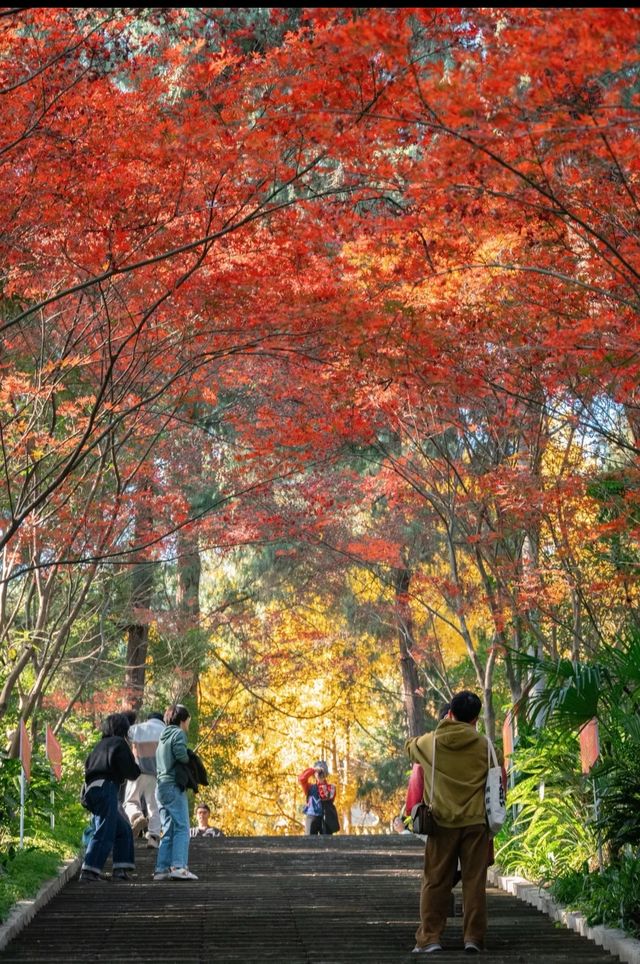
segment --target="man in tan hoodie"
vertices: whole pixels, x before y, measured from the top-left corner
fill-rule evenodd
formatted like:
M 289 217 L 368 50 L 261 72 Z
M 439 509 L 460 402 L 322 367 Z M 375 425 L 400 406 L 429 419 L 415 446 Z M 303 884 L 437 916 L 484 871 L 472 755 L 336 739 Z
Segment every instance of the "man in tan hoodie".
M 435 765 L 433 809 L 438 831 L 427 838 L 420 902 L 421 923 L 416 933 L 415 953 L 436 953 L 443 950 L 440 940 L 445 928 L 451 890 L 458 859 L 461 865 L 464 910 L 463 933 L 466 953 L 477 953 L 482 949 L 487 925 L 486 898 L 486 872 L 490 838 L 486 822 L 484 795 L 488 766 L 488 740 L 476 731 L 476 726 L 482 703 L 474 693 L 463 691 L 452 697 L 450 711 L 434 731 L 408 741 L 406 747 L 410 758 L 422 766 L 424 773 L 424 800 L 430 800 L 434 739 L 435 743 Z

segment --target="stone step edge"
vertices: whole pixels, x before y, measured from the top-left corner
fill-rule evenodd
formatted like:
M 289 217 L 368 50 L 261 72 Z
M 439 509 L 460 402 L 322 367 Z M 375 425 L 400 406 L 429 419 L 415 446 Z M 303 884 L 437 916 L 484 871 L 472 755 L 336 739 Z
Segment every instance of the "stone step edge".
M 628 936 L 624 931 L 600 925 L 589 926 L 585 915 L 568 910 L 554 901 L 545 887 L 537 885 L 518 875 L 503 875 L 498 868 L 489 868 L 487 875 L 488 882 L 532 906 L 611 953 L 616 954 L 624 964 L 640 964 L 640 940 Z M 33 898 L 19 900 L 11 910 L 6 920 L 0 927 L 0 951 L 4 948 L 62 888 L 80 869 L 82 858 L 76 857 L 62 863 L 57 876 L 45 882 Z
M 617 954 L 624 964 L 640 964 L 640 941 L 630 936 L 623 930 L 600 925 L 590 926 L 584 914 L 568 910 L 554 901 L 546 887 L 534 884 L 521 876 L 504 874 L 497 868 L 489 868 L 487 875 L 488 882 L 545 913 L 552 919 L 561 923 L 566 927 L 587 938 L 612 954 Z
M 44 882 L 34 897 L 19 900 L 11 909 L 5 922 L 0 925 L 0 952 L 30 922 L 38 911 L 47 904 L 80 869 L 83 858 L 79 856 L 62 862 L 57 876 Z

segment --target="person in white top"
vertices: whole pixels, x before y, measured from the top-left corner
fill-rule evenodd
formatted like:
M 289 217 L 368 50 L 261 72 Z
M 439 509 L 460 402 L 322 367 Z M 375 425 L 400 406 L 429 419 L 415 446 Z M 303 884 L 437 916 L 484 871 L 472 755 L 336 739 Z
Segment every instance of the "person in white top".
M 134 757 L 140 768 L 141 773 L 137 780 L 127 782 L 124 801 L 124 809 L 131 825 L 135 838 L 147 828 L 147 847 L 157 849 L 160 841 L 160 816 L 158 803 L 156 797 L 156 751 L 160 737 L 165 727 L 162 714 L 152 713 L 145 722 L 135 724 L 129 728 L 128 738 L 132 746 Z

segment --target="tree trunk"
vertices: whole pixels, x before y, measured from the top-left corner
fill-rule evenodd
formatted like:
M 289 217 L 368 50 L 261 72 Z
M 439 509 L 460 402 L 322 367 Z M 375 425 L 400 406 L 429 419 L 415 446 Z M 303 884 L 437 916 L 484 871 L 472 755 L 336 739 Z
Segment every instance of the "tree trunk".
M 123 701 L 124 708 L 139 711 L 144 699 L 144 693 L 149 631 L 149 612 L 151 604 L 153 585 L 153 569 L 150 563 L 136 563 L 132 570 L 131 581 L 132 587 L 130 605 L 131 620 L 127 630 L 127 653 L 125 675 L 125 691 Z
M 197 535 L 182 528 L 178 535 L 178 576 L 176 596 L 176 605 L 182 624 L 194 629 L 199 629 L 200 617 L 199 595 L 201 574 L 201 561 L 198 544 Z M 200 652 L 195 652 L 193 656 L 192 679 L 189 689 L 189 694 L 197 703 L 200 665 Z
M 403 688 L 403 698 L 407 720 L 408 732 L 411 738 L 421 735 L 427 729 L 424 703 L 424 699 L 420 691 L 417 669 L 412 653 L 414 645 L 413 624 L 408 595 L 411 577 L 410 571 L 404 567 L 395 570 L 394 582 L 396 619 L 400 659 L 400 666 Z

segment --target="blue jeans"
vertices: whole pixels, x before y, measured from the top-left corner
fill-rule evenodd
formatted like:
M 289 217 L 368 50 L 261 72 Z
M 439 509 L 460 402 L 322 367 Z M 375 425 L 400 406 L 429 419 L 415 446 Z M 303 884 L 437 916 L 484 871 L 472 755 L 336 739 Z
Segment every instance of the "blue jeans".
M 155 869 L 156 873 L 165 872 L 172 868 L 188 867 L 189 833 L 189 816 L 187 792 L 180 790 L 173 782 L 158 782 L 156 793 L 160 808 L 161 830 L 161 839 Z
M 102 786 L 90 788 L 86 798 L 88 807 L 93 815 L 92 823 L 95 829 L 87 847 L 82 868 L 98 873 L 102 871 L 109 855 L 113 851 L 112 857 L 113 869 L 134 869 L 135 865 L 133 836 L 131 826 L 119 810 L 117 785 L 111 781 L 105 780 Z

